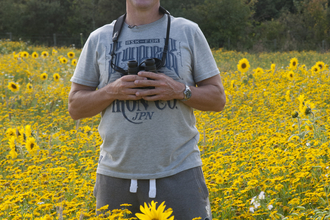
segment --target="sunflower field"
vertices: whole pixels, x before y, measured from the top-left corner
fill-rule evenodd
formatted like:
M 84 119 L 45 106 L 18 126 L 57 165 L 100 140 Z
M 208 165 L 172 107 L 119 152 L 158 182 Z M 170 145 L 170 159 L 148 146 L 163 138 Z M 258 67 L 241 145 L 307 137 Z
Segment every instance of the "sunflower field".
M 212 51 L 219 67 L 226 93 L 227 101 L 225 109 L 220 113 L 195 111 L 197 126 L 200 132 L 199 146 L 203 162 L 203 168 L 210 196 L 213 219 L 330 219 L 329 200 L 330 184 L 330 118 L 330 73 L 329 69 L 330 53 L 317 53 L 313 51 L 251 54 L 219 50 Z M 153 219 L 176 219 L 170 216 L 172 207 L 165 207 L 166 203 L 157 204 L 153 202 L 140 208 L 142 213 L 131 216 L 126 207 L 130 205 L 124 203 L 121 210 L 113 210 L 104 215 L 95 216 L 95 199 L 93 194 L 99 150 L 101 142 L 97 129 L 100 116 L 76 121 L 72 120 L 67 111 L 68 95 L 71 85 L 70 80 L 81 51 L 73 48 L 51 48 L 30 46 L 23 42 L 0 42 L 0 186 L 0 219 L 34 219 L 39 220 L 60 219 L 150 219 L 146 216 L 154 209 L 159 215 Z

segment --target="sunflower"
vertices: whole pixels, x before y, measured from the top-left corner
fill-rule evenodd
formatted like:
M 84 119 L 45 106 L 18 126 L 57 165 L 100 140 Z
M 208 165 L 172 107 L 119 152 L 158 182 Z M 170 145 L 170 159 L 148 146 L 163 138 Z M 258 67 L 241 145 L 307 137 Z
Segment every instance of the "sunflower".
M 296 58 L 292 58 L 290 61 L 290 68 L 291 70 L 295 70 L 297 68 L 298 64 L 298 59 Z
M 65 64 L 69 61 L 64 57 L 63 56 L 60 60 L 60 62 L 63 64 Z
M 36 52 L 33 52 L 32 55 L 33 58 L 38 58 L 39 56 L 40 55 Z
M 17 158 L 18 154 L 15 149 L 11 149 L 9 153 L 10 157 L 13 159 Z
M 30 57 L 29 56 L 29 53 L 27 51 L 23 51 L 22 53 L 21 51 L 21 57 L 26 58 Z
M 320 68 L 320 72 L 321 71 L 325 70 L 325 63 L 321 61 L 318 61 L 315 65 L 319 67 Z
M 295 76 L 295 73 L 292 71 L 288 71 L 287 76 L 287 77 L 289 80 L 293 80 Z
M 19 85 L 13 82 L 11 82 L 8 84 L 8 88 L 13 92 L 15 92 L 19 91 Z
M 41 54 L 42 57 L 45 58 L 49 56 L 49 53 L 47 51 L 43 51 Z
M 291 101 L 290 92 L 290 91 L 289 89 L 286 93 L 285 98 L 287 102 Z
M 75 60 L 74 58 L 71 63 L 73 66 L 76 66 L 77 62 L 76 58 Z
M 26 89 L 28 93 L 31 93 L 33 91 L 33 87 L 31 83 L 29 83 L 26 85 Z
M 30 138 L 32 136 L 32 132 L 31 125 L 26 125 L 25 128 L 25 134 L 26 138 Z
M 58 82 L 60 78 L 60 75 L 57 73 L 56 73 L 53 75 L 54 81 Z
M 291 114 L 292 118 L 297 118 L 299 116 L 299 112 L 295 110 L 295 112 L 294 110 Z
M 260 75 L 264 74 L 264 70 L 260 67 L 256 67 L 258 68 L 254 70 L 254 72 L 256 75 Z
M 48 77 L 47 73 L 42 73 L 40 76 L 41 80 L 46 80 Z
M 39 148 L 39 147 L 36 143 L 34 138 L 32 137 L 31 137 L 27 139 L 26 144 L 27 145 L 25 145 L 28 152 L 33 155 L 36 153 Z
M 7 139 L 8 138 L 12 137 L 16 137 L 16 129 L 10 128 L 8 128 L 8 129 L 5 134 L 6 134 Z
M 311 69 L 312 73 L 319 73 L 321 71 L 319 66 L 318 65 L 314 65 Z
M 157 202 L 151 201 L 151 205 L 150 203 L 149 206 L 145 203 L 144 204 L 144 208 L 141 204 L 140 209 L 142 213 L 137 213 L 135 214 L 138 219 L 143 220 L 174 220 L 174 216 L 169 217 L 172 213 L 172 209 L 169 209 L 165 210 L 165 206 L 164 203 L 166 202 L 162 202 L 157 209 L 156 206 Z
M 52 51 L 52 55 L 54 55 L 58 53 L 58 51 L 54 49 Z
M 271 64 L 271 72 L 274 73 L 275 72 L 276 64 L 272 63 L 274 64 Z
M 247 72 L 250 67 L 250 65 L 247 59 L 245 58 L 244 58 L 240 60 L 237 66 L 238 70 L 242 73 L 243 73 Z
M 67 54 L 68 58 L 72 59 L 73 58 L 75 57 L 75 53 L 73 52 L 68 52 Z

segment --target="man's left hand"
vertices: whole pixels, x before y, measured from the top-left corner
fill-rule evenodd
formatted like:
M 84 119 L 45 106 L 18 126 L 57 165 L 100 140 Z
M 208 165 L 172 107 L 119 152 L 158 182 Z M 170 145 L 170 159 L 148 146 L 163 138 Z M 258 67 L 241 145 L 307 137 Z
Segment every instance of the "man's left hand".
M 142 89 L 138 91 L 137 91 L 135 95 L 140 97 L 145 100 L 150 101 L 164 100 L 183 99 L 184 97 L 183 92 L 185 88 L 184 84 L 176 81 L 170 77 L 162 73 L 159 73 L 147 72 L 142 71 L 137 74 L 140 76 L 149 78 L 149 80 L 135 80 L 134 83 L 137 87 L 156 87 L 153 89 Z

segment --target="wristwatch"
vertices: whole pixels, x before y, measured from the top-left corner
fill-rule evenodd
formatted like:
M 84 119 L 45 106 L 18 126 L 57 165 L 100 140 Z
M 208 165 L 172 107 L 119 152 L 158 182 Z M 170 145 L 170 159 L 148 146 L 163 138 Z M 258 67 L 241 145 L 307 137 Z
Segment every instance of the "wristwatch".
M 184 99 L 180 100 L 182 101 L 186 101 L 190 99 L 192 95 L 190 88 L 188 85 L 185 85 L 185 88 L 183 92 L 184 96 Z

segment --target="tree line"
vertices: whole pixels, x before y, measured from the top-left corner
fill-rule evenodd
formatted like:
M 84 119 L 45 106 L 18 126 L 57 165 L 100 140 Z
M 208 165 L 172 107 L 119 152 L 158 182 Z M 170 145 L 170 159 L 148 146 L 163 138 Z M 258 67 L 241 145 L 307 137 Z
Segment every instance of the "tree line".
M 198 23 L 212 48 L 224 48 L 242 51 L 303 50 L 328 50 L 330 42 L 330 8 L 328 7 L 330 0 L 179 0 L 162 0 L 161 3 L 173 16 L 184 17 Z M 91 32 L 97 28 L 109 23 L 125 12 L 125 0 L 0 0 L 0 38 L 14 37 L 37 44 L 54 44 L 54 41 L 63 41 L 67 43 L 74 42 L 79 48 Z

